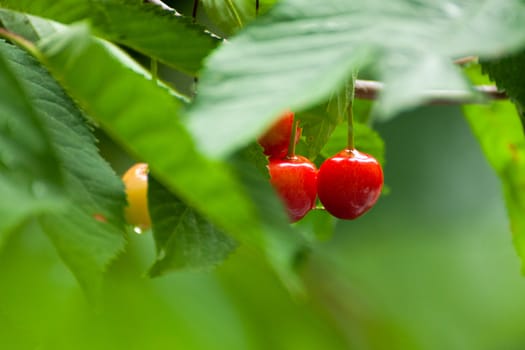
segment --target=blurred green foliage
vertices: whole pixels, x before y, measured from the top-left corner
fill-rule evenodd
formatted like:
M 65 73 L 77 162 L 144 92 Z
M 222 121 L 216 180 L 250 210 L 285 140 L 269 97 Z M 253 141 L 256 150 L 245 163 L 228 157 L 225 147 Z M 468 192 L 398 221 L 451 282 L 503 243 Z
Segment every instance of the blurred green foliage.
M 0 256 L 0 349 L 211 349 L 448 349 L 523 349 L 525 345 L 525 283 L 519 272 L 519 263 L 512 246 L 498 183 L 457 107 L 432 107 L 410 112 L 391 122 L 379 125 L 378 130 L 388 146 L 385 174 L 392 193 L 380 200 L 376 208 L 358 221 L 338 222 L 335 238 L 317 245 L 301 270 L 310 292 L 305 299 L 291 297 L 269 267 L 252 251 L 242 248 L 213 273 L 182 272 L 150 280 L 144 276 L 155 253 L 151 234 L 129 234 L 129 246 L 112 267 L 106 279 L 106 288 L 98 304 L 89 304 L 72 275 L 65 267 L 43 234 L 33 224 L 10 238 Z M 109 144 L 102 143 L 107 155 L 118 154 Z
M 306 125 L 302 147 L 313 156 L 327 156 L 344 145 L 345 129 L 337 126 L 344 118 L 348 95 L 333 99 L 326 110 L 325 100 L 350 72 L 351 65 L 364 57 L 386 85 L 390 106 L 404 109 L 425 102 L 425 88 L 446 88 L 466 84 L 450 57 L 476 50 L 490 57 L 523 44 L 523 32 L 518 31 L 523 3 L 515 0 L 503 7 L 497 0 L 487 0 L 481 11 L 473 0 L 442 7 L 438 0 L 383 2 L 312 1 L 307 8 L 305 0 L 290 0 L 203 61 L 220 42 L 202 28 L 215 29 L 210 20 L 228 34 L 255 17 L 249 0 L 203 1 L 209 19 L 201 10 L 196 24 L 138 0 L 94 0 L 76 7 L 73 0 L 20 1 L 0 0 L 1 5 L 68 23 L 87 18 L 92 24 L 66 27 L 46 20 L 2 10 L 0 20 L 3 27 L 38 43 L 40 57 L 73 98 L 103 130 L 97 130 L 103 155 L 120 174 L 134 161 L 124 149 L 150 164 L 153 173 L 165 185 L 150 193 L 150 208 L 165 210 L 156 222 L 177 218 L 170 208 L 191 206 L 203 216 L 186 216 L 184 235 L 178 234 L 179 224 L 167 223 L 162 232 L 122 233 L 129 244 L 119 255 L 116 248 L 98 267 L 89 257 L 105 254 L 100 246 L 79 238 L 102 232 L 88 225 L 105 225 L 93 219 L 91 208 L 84 208 L 86 221 L 52 226 L 64 238 L 48 240 L 35 216 L 16 211 L 27 207 L 9 184 L 25 179 L 2 169 L 2 227 L 13 227 L 13 212 L 29 222 L 11 235 L 3 234 L 0 255 L 0 349 L 223 349 L 492 350 L 525 348 L 525 285 L 512 244 L 500 186 L 458 107 L 428 107 L 414 110 L 370 129 L 376 115 L 369 116 L 370 105 L 361 103 L 356 130 L 357 145 L 384 160 L 386 183 L 392 193 L 382 197 L 376 207 L 357 221 L 341 222 L 316 209 L 298 224 L 289 226 L 282 208 L 261 171 L 266 163 L 259 150 L 242 149 L 283 104 L 297 108 Z M 111 171 L 91 173 L 96 169 L 74 150 L 85 152 L 87 144 L 100 163 L 90 132 L 88 144 L 66 136 L 76 127 L 61 129 L 51 125 L 29 137 L 10 132 L 10 123 L 23 121 L 25 133 L 41 119 L 53 120 L 69 102 L 53 103 L 47 95 L 24 94 L 37 91 L 59 95 L 63 91 L 25 52 L 3 43 L 4 90 L 1 96 L 0 137 L 13 147 L 0 150 L 11 157 L 41 138 L 62 146 L 59 160 L 31 157 L 20 173 L 35 178 L 35 164 L 54 171 L 59 163 L 91 186 L 62 187 L 61 195 L 80 200 L 62 209 L 62 218 L 70 220 L 99 182 L 118 186 L 117 195 L 100 196 L 94 203 L 123 195 L 119 180 Z M 523 135 L 511 108 L 493 116 L 484 108 L 467 107 L 468 119 L 486 155 L 501 177 L 516 236 L 522 237 L 522 167 L 505 174 L 509 156 L 521 167 Z M 113 44 L 95 38 L 92 34 L 124 46 L 145 64 L 158 58 L 161 78 L 170 78 L 190 96 L 193 92 L 193 76 L 205 65 L 200 87 L 201 119 L 188 133 L 188 99 L 163 84 L 151 84 L 149 75 Z M 154 260 L 169 269 L 210 267 L 227 255 L 226 261 L 211 272 L 180 271 L 151 279 L 146 276 Z M 205 219 L 224 227 L 242 243 L 232 254 L 212 243 L 221 235 Z M 196 144 L 210 142 L 233 152 L 219 162 L 212 161 Z M 77 281 L 72 272 L 98 270 L 117 254 L 107 273 Z M 79 287 L 104 277 L 100 298 L 86 298 L 90 291 Z M 170 1 L 181 12 L 188 15 L 193 1 Z M 216 106 L 232 97 L 239 99 L 223 111 Z M 305 109 L 320 103 L 321 112 L 309 114 Z M 471 67 L 470 78 L 478 83 L 479 71 Z M 522 69 L 520 61 L 511 65 L 506 73 Z M 234 76 L 220 76 L 221 69 L 233 69 Z M 384 49 L 377 55 L 369 53 L 370 45 Z M 378 23 L 379 30 L 370 33 L 367 23 Z M 506 146 L 509 141 L 521 148 L 514 153 Z M 261 0 L 263 13 L 274 0 Z M 357 30 L 349 31 L 347 25 L 362 22 Z M 194 226 L 200 227 L 201 239 L 196 240 Z M 82 114 L 73 119 L 86 126 Z M 187 201 L 179 203 L 172 193 Z M 360 46 L 363 57 L 354 53 Z M 30 209 L 40 214 L 41 206 Z

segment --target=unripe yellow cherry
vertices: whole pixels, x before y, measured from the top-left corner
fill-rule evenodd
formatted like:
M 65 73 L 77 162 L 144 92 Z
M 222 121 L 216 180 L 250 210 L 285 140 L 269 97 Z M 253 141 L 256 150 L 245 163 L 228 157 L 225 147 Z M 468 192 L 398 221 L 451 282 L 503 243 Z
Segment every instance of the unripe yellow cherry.
M 151 221 L 148 209 L 147 191 L 148 189 L 148 165 L 145 163 L 137 163 L 127 170 L 122 179 L 125 185 L 125 188 L 128 204 L 125 209 L 125 217 L 128 223 L 142 229 L 148 229 L 151 225 Z

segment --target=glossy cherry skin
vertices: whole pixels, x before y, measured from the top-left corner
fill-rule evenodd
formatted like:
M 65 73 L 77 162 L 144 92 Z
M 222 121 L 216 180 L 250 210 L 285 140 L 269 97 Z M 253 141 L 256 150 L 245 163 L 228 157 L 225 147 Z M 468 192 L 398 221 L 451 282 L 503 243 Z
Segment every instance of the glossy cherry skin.
M 317 193 L 317 169 L 315 165 L 305 157 L 299 156 L 293 156 L 282 158 L 270 158 L 268 167 L 270 175 L 270 181 L 272 185 L 285 205 L 286 209 L 291 222 L 296 222 L 305 216 L 315 205 Z
M 383 172 L 381 166 L 375 158 L 367 154 L 358 151 L 345 149 L 332 157 L 324 161 L 319 170 L 318 177 L 318 195 L 321 202 L 329 213 L 338 218 L 343 219 L 354 219 L 362 215 L 374 205 L 380 195 L 383 185 Z
M 258 139 L 259 144 L 263 147 L 265 155 L 278 158 L 283 158 L 287 155 L 293 125 L 294 113 L 290 111 L 287 111 L 262 135 Z M 301 133 L 301 129 L 297 126 L 296 133 L 296 137 L 295 141 L 297 144 Z
M 151 221 L 148 209 L 147 191 L 148 187 L 148 165 L 145 163 L 137 163 L 127 170 L 122 179 L 124 183 L 128 204 L 125 209 L 125 217 L 127 222 L 132 225 L 145 229 L 149 228 L 151 225 Z

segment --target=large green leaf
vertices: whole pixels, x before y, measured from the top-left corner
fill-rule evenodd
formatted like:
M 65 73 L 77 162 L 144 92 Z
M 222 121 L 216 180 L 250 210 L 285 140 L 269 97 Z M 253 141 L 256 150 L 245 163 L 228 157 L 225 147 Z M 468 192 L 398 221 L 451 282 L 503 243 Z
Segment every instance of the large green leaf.
M 191 23 L 189 19 L 175 15 L 156 6 L 149 4 L 142 4 L 116 0 L 109 1 L 99 0 L 80 1 L 74 0 L 0 0 L 0 7 L 3 7 L 35 15 L 49 18 L 64 23 L 71 23 L 75 21 L 88 20 L 96 30 L 98 34 L 107 39 L 116 41 L 131 48 L 187 73 L 195 75 L 200 68 L 202 60 L 220 41 L 206 33 L 203 28 Z
M 44 126 L 59 160 L 47 165 L 60 170 L 64 177 L 62 191 L 68 202 L 69 206 L 59 213 L 45 216 L 42 220 L 44 229 L 55 245 L 59 253 L 77 277 L 89 295 L 93 296 L 99 288 L 102 280 L 102 273 L 108 264 L 123 248 L 125 242 L 123 235 L 124 229 L 123 210 L 125 199 L 122 183 L 111 168 L 99 155 L 95 145 L 96 141 L 86 123 L 85 117 L 46 70 L 41 67 L 36 60 L 23 51 L 10 45 L 2 44 L 1 48 L 10 65 L 17 75 L 18 83 L 25 89 L 28 101 L 34 109 Z M 104 218 L 101 223 L 95 217 Z
M 67 23 L 77 21 L 85 17 L 91 10 L 93 3 L 91 0 L 85 1 L 65 0 L 53 1 L 45 0 L 41 1 L 21 0 L 0 0 L 0 7 L 16 10 L 55 19 L 61 22 Z
M 57 32 L 66 30 L 68 27 L 57 22 L 26 14 L 14 11 L 0 9 L 0 24 L 8 30 L 34 42 L 42 39 Z M 107 48 L 114 57 L 116 59 L 129 68 L 149 79 L 151 78 L 151 73 L 145 69 L 118 47 L 106 41 L 101 39 L 101 43 L 107 46 Z M 189 101 L 188 97 L 175 90 L 172 86 L 169 87 L 159 81 L 159 85 L 167 89 L 171 94 L 185 103 Z
M 263 179 L 255 165 L 253 171 L 247 166 L 238 168 L 236 162 L 233 169 L 227 164 L 210 161 L 196 150 L 191 136 L 183 126 L 179 117 L 180 102 L 175 99 L 165 90 L 135 72 L 128 69 L 112 56 L 107 46 L 91 37 L 86 26 L 75 26 L 48 38 L 41 46 L 43 55 L 54 73 L 82 106 L 116 141 L 143 160 L 148 162 L 153 176 L 189 206 L 242 243 L 246 243 L 259 252 L 266 254 L 278 272 L 293 284 L 294 275 L 292 265 L 303 244 L 289 227 L 284 212 L 269 188 L 269 183 Z M 264 191 L 261 198 L 270 198 L 270 203 L 265 203 L 251 191 Z M 251 180 L 253 176 L 258 176 L 256 184 Z
M 108 266 L 124 249 L 126 241 L 123 235 L 124 231 L 120 226 L 110 222 L 104 222 L 101 215 L 97 217 L 91 214 L 76 201 L 72 200 L 69 210 L 43 217 L 40 221 L 43 229 L 53 244 L 61 258 L 72 271 L 89 299 L 94 301 L 99 297 L 105 272 Z
M 201 3 L 210 18 L 218 27 L 226 33 L 230 34 L 242 28 L 256 18 L 256 0 L 201 0 Z M 268 11 L 276 2 L 276 0 L 260 0 L 259 2 L 258 15 L 261 15 Z
M 180 102 L 175 99 L 164 89 L 124 66 L 113 57 L 107 46 L 92 38 L 86 26 L 75 26 L 48 38 L 41 47 L 52 71 L 68 88 L 70 92 L 82 106 L 114 139 L 139 158 L 149 163 L 152 174 L 183 200 L 213 222 L 242 241 L 250 241 L 259 246 L 262 239 L 260 230 L 254 209 L 230 171 L 224 164 L 210 162 L 195 150 L 191 137 L 182 125 L 179 116 Z
M 19 59 L 22 55 L 15 47 L 0 40 L 0 107 L 0 192 L 2 196 L 0 203 L 0 247 L 7 236 L 11 232 L 25 221 L 39 214 L 53 212 L 63 209 L 64 203 L 59 190 L 63 182 L 63 174 L 57 166 L 59 162 L 51 141 L 51 137 L 39 117 L 28 94 L 27 87 L 18 75 L 21 67 L 13 66 L 13 57 Z
M 148 183 L 148 205 L 152 220 L 153 232 L 157 248 L 157 259 L 150 271 L 150 275 L 157 276 L 173 270 L 189 269 L 198 270 L 208 269 L 223 261 L 236 247 L 236 242 L 171 193 L 163 186 L 150 176 Z
M 525 51 L 522 51 L 516 54 L 491 61 L 482 62 L 482 68 L 484 72 L 488 73 L 491 79 L 495 81 L 498 87 L 506 92 L 507 94 L 516 105 L 520 114 L 522 120 L 522 124 L 525 128 L 525 112 L 524 108 L 525 104 L 525 86 L 523 83 L 525 79 Z
M 518 115 L 513 105 L 509 102 L 494 103 L 490 106 L 464 106 L 464 111 L 474 134 L 478 138 L 485 156 L 498 175 L 501 181 L 515 246 L 521 258 L 524 271 L 525 271 L 525 153 L 525 139 Z
M 525 17 L 525 4 L 519 0 L 454 0 L 445 2 L 437 0 L 348 1 L 332 0 L 284 0 L 211 55 L 201 76 L 197 97 L 189 115 L 189 124 L 202 148 L 214 156 L 222 157 L 249 142 L 269 124 L 271 119 L 287 108 L 299 111 L 321 103 L 338 87 L 348 80 L 354 68 L 366 67 L 377 73 L 386 84 L 376 111 L 385 116 L 391 116 L 403 109 L 423 103 L 430 98 L 428 91 L 452 90 L 469 91 L 469 85 L 451 59 L 466 55 L 489 57 L 516 50 L 525 45 L 525 31 L 521 30 Z
M 21 36 L 26 39 L 34 42 L 57 31 L 60 26 L 58 23 L 40 18 L 9 10 L 0 9 L 0 25 L 8 30 Z

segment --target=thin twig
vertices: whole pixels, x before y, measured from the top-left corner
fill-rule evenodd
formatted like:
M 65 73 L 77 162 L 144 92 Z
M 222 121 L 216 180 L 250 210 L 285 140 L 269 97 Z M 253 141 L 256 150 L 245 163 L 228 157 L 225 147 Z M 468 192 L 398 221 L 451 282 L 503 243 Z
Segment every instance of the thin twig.
M 455 104 L 478 103 L 481 101 L 467 91 L 437 90 L 430 90 L 425 94 L 430 104 Z M 356 80 L 355 85 L 355 98 L 373 100 L 381 93 L 384 88 L 384 84 L 376 81 L 360 80 Z M 502 100 L 508 98 L 505 92 L 499 91 L 495 86 L 487 85 L 482 85 L 478 86 L 475 86 L 475 90 L 481 94 L 486 98 L 493 100 Z

